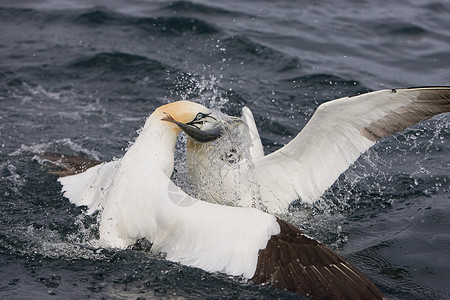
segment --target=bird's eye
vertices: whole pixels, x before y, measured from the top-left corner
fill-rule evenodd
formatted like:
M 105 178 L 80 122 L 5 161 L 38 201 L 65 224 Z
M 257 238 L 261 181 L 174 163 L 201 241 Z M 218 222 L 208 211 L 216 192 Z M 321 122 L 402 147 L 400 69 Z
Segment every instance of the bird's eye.
M 195 119 L 198 120 L 200 120 L 205 117 L 203 113 L 199 113 L 197 114 Z

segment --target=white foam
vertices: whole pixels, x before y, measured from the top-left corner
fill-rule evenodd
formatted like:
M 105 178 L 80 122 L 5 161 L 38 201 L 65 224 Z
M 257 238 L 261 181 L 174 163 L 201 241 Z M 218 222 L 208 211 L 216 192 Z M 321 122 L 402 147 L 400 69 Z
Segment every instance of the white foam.
M 31 154 L 41 154 L 47 152 L 57 153 L 61 154 L 80 155 L 84 155 L 89 157 L 93 159 L 99 160 L 99 153 L 94 150 L 89 150 L 74 142 L 69 138 L 64 138 L 66 139 L 61 139 L 50 142 L 44 143 L 39 143 L 28 145 L 22 144 L 20 148 L 10 153 L 9 152 L 9 156 L 18 156 Z

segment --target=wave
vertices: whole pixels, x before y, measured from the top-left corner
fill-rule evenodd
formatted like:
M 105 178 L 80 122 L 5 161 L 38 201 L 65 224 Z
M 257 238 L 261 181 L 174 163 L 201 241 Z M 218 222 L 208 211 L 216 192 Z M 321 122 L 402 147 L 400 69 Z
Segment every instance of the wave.
M 200 34 L 206 34 L 217 33 L 218 31 L 214 26 L 196 18 L 190 17 L 169 17 L 165 16 L 145 17 L 137 17 L 125 15 L 101 9 L 94 9 L 87 12 L 78 14 L 73 17 L 73 22 L 77 24 L 91 26 L 108 25 L 131 26 L 136 26 L 142 29 L 162 32 L 166 34 L 177 34 L 189 32 Z
M 0 7 L 0 18 L 2 22 L 9 21 L 21 22 L 26 21 L 31 21 L 37 18 L 41 17 L 45 15 L 49 15 L 50 14 L 46 13 L 43 14 L 38 11 L 32 9 L 28 9 L 10 8 Z
M 169 4 L 160 10 L 174 12 L 178 14 L 199 14 L 221 16 L 227 16 L 231 15 L 234 17 L 238 17 L 242 16 L 251 17 L 251 15 L 233 10 L 221 8 L 220 7 L 208 5 L 186 1 L 174 1 Z
M 379 21 L 377 21 L 377 25 L 373 25 L 374 29 L 381 35 L 406 36 L 419 36 L 427 34 L 427 30 L 421 26 L 414 24 L 402 22 L 394 22 L 379 24 Z
M 134 27 L 138 30 L 150 31 L 150 32 L 176 35 L 189 33 L 196 34 L 212 34 L 220 32 L 215 26 L 204 21 L 194 17 L 172 16 L 163 16 L 141 17 L 114 12 L 104 8 L 93 8 L 86 10 L 41 11 L 30 9 L 4 8 L 0 8 L 0 17 L 3 22 L 7 21 L 32 23 L 44 26 L 54 23 L 61 23 L 92 27 L 107 26 L 117 26 Z
M 362 87 L 362 85 L 359 81 L 350 79 L 346 79 L 336 75 L 321 73 L 316 74 L 310 74 L 286 79 L 283 81 L 299 83 L 308 84 L 316 86 L 317 84 L 322 85 L 346 85 L 359 87 L 358 86 Z M 365 92 L 368 92 L 367 88 L 363 88 Z
M 128 73 L 131 69 L 133 73 L 141 71 L 146 71 L 153 72 L 158 70 L 163 71 L 167 70 L 169 67 L 161 63 L 161 62 L 150 59 L 143 56 L 136 55 L 119 52 L 102 52 L 76 59 L 66 64 L 67 68 L 86 69 L 100 69 Z
M 230 59 L 236 61 L 241 61 L 247 64 L 256 64 L 261 67 L 267 67 L 273 71 L 284 72 L 300 68 L 301 64 L 300 60 L 296 57 L 289 55 L 285 53 L 244 36 L 234 35 L 221 40 L 221 44 L 225 51 L 224 55 Z

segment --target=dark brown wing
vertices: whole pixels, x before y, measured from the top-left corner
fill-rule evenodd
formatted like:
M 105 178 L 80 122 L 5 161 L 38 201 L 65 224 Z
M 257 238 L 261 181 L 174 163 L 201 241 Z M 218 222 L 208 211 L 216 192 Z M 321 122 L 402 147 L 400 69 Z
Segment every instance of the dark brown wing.
M 281 230 L 279 234 L 271 237 L 266 248 L 259 251 L 257 268 L 254 276 L 251 280 L 257 283 L 265 284 L 270 283 L 275 287 L 282 288 L 315 299 L 383 299 L 383 294 L 370 280 L 336 253 L 317 241 L 305 235 L 301 231 L 290 224 L 278 219 Z
M 103 162 L 85 157 L 52 153 L 43 153 L 37 155 L 43 160 L 50 163 L 53 169 L 47 173 L 58 175 L 62 177 L 76 174 L 81 173 L 94 166 Z

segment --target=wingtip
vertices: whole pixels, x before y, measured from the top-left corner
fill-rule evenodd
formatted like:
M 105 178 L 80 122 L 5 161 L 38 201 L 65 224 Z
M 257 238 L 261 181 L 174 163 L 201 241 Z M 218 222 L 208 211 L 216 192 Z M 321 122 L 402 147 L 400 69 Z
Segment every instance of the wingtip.
M 60 177 L 75 175 L 84 172 L 90 168 L 102 163 L 102 161 L 97 160 L 75 155 L 67 155 L 55 153 L 45 152 L 38 155 L 42 162 L 51 169 L 47 171 L 48 174 L 57 175 Z
M 272 236 L 265 249 L 260 250 L 258 257 L 258 264 L 254 276 L 251 280 L 257 283 L 270 283 L 276 287 L 291 291 L 313 299 L 384 299 L 383 293 L 377 288 L 373 282 L 333 251 L 315 240 L 305 235 L 292 225 L 277 218 L 281 230 L 279 234 Z

